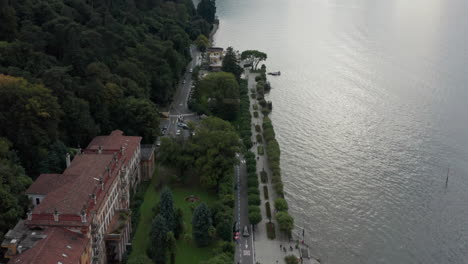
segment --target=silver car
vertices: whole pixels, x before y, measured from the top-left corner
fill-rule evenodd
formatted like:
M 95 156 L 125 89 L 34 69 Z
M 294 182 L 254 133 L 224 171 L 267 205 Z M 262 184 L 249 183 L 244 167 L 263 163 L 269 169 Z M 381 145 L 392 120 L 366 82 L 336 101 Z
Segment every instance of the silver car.
M 247 225 L 245 225 L 243 231 L 243 235 L 244 237 L 248 237 L 250 234 L 249 235 L 249 230 Z

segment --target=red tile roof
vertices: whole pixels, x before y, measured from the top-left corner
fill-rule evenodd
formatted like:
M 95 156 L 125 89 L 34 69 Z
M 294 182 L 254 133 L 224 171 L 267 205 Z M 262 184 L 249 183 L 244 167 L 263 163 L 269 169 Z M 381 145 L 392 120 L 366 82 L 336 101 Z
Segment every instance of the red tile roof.
M 83 154 L 75 156 L 69 168 L 64 171 L 63 176 L 73 178 L 68 183 L 53 191 L 49 192 L 40 204 L 33 209 L 33 214 L 40 214 L 53 213 L 56 208 L 59 214 L 74 214 L 79 215 L 81 211 L 87 204 L 90 199 L 90 195 L 98 192 L 101 188 L 97 179 L 106 177 L 106 167 L 111 165 L 113 155 L 105 154 L 98 155 L 96 154 Z
M 68 264 L 78 264 L 81 256 L 85 250 L 90 239 L 85 236 L 59 227 L 49 227 L 44 232 L 47 236 L 47 237 L 37 242 L 32 248 L 25 251 L 21 254 L 14 256 L 8 263 L 13 264 L 17 263 L 26 264 L 55 264 L 59 263 Z
M 70 177 L 66 177 L 61 174 L 41 174 L 27 190 L 26 189 L 26 194 L 34 194 L 45 195 L 50 192 L 57 189 L 63 185 L 69 182 L 72 178 Z

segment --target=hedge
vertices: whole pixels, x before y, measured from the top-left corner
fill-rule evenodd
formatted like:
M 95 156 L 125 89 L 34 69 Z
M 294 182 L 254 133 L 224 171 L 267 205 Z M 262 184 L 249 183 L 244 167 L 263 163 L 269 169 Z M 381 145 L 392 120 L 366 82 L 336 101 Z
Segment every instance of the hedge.
M 264 192 L 264 196 L 267 201 L 269 198 L 268 192 L 268 188 L 265 184 L 263 187 Z
M 257 117 L 259 116 L 257 111 L 256 110 L 253 114 L 255 118 L 259 118 Z
M 261 128 L 260 125 L 256 124 L 255 127 L 256 132 L 261 132 Z
M 267 183 L 268 181 L 268 179 L 267 172 L 263 170 L 263 171 L 260 172 L 261 182 L 263 183 Z
M 274 239 L 276 238 L 275 229 L 274 223 L 270 222 L 268 222 L 267 224 L 266 222 L 267 235 L 269 239 Z
M 258 154 L 260 155 L 264 155 L 264 151 L 263 146 L 258 146 Z
M 262 136 L 259 134 L 257 134 L 256 137 L 257 142 L 260 142 L 260 144 L 263 140 Z
M 266 214 L 269 219 L 271 219 L 271 212 L 270 203 L 268 202 L 265 203 Z

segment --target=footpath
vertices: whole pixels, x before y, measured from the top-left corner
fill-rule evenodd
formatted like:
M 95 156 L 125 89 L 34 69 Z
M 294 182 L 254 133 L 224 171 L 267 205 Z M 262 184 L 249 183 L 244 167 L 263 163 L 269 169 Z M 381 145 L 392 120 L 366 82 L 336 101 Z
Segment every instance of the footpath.
M 256 85 L 255 77 L 260 74 L 252 73 L 246 69 L 246 76 L 248 79 L 248 85 L 250 105 L 250 111 L 252 118 L 252 138 L 253 146 L 250 150 L 257 156 L 257 174 L 258 176 L 260 196 L 262 200 L 260 208 L 262 216 L 262 221 L 256 227 L 254 234 L 254 238 L 256 262 L 260 264 L 274 264 L 278 263 L 285 264 L 284 258 L 290 255 L 294 255 L 300 259 L 301 249 L 308 252 L 307 247 L 298 243 L 297 240 L 290 240 L 284 233 L 279 230 L 279 226 L 275 218 L 274 201 L 278 197 L 271 183 L 271 173 L 267 157 L 265 142 L 257 142 L 256 137 L 257 133 L 255 129 L 255 125 L 262 127 L 263 119 L 263 113 L 259 110 L 254 110 L 254 105 L 258 104 L 256 99 L 251 98 L 251 89 L 255 89 Z M 272 212 L 271 221 L 275 226 L 276 239 L 268 239 L 267 234 L 266 225 L 269 221 L 266 212 L 265 203 L 269 201 Z M 268 175 L 268 183 L 262 183 L 260 176 L 260 172 L 264 170 Z M 313 259 L 303 258 L 303 264 L 316 264 L 320 263 Z M 263 155 L 258 155 L 258 146 L 263 146 L 264 151 Z M 268 201 L 264 195 L 264 185 L 268 190 Z M 258 116 L 256 119 L 253 113 L 258 111 Z

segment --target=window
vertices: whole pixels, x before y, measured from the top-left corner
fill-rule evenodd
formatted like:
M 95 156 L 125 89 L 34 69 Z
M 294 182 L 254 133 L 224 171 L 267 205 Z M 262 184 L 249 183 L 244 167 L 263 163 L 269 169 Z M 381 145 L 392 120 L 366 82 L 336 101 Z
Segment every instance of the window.
M 40 199 L 38 198 L 36 198 L 36 205 L 39 205 L 40 203 Z

